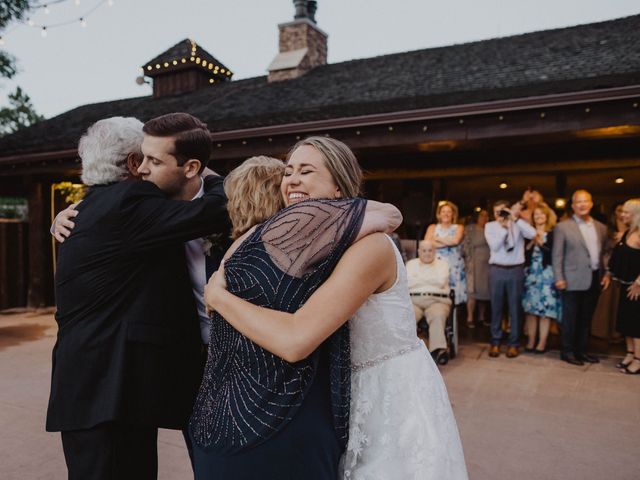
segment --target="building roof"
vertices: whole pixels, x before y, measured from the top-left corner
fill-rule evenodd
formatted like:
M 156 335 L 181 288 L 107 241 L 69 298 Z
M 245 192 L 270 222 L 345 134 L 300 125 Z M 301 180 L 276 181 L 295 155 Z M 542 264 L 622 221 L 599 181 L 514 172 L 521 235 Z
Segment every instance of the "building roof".
M 142 68 L 144 75 L 152 77 L 174 70 L 189 68 L 198 68 L 208 73 L 211 77 L 215 77 L 223 81 L 229 80 L 233 74 L 227 67 L 205 50 L 192 39 L 184 39 L 161 54 L 148 61 Z
M 75 148 L 80 136 L 92 122 L 111 116 L 135 116 L 144 121 L 158 115 L 174 111 L 186 111 L 204 120 L 214 132 L 400 111 L 614 87 L 640 84 L 640 15 L 610 21 L 449 46 L 412 51 L 320 66 L 295 80 L 268 83 L 266 76 L 217 84 L 191 93 L 154 99 L 150 96 L 84 105 L 0 139 L 0 152 L 5 156 Z

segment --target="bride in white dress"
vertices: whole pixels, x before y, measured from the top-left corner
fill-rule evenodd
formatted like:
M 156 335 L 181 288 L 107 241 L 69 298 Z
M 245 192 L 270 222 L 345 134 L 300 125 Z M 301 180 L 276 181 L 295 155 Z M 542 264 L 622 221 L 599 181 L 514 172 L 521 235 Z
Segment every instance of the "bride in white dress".
M 467 475 L 462 448 L 446 389 L 440 374 L 425 344 L 416 337 L 414 315 L 408 291 L 406 271 L 400 254 L 387 236 L 394 252 L 397 270 L 395 283 L 387 290 L 370 296 L 350 321 L 352 374 L 351 379 L 351 408 L 348 446 L 342 460 L 343 478 L 351 480 L 428 479 L 466 480 Z
M 375 232 L 354 243 L 342 256 L 330 276 L 295 314 L 258 307 L 227 292 L 223 268 L 211 278 L 205 290 L 205 301 L 210 309 L 216 310 L 235 328 L 258 345 L 291 363 L 304 359 L 318 348 L 333 332 L 350 319 L 351 345 L 351 396 L 348 445 L 341 461 L 341 475 L 345 480 L 468 479 L 459 435 L 444 383 L 426 347 L 416 336 L 414 316 L 408 291 L 406 272 L 399 253 L 388 236 Z M 342 143 L 329 138 L 312 137 L 297 144 L 289 156 L 281 186 L 281 191 L 286 205 L 314 198 L 342 198 L 352 196 L 348 192 L 358 192 L 362 174 L 352 152 Z

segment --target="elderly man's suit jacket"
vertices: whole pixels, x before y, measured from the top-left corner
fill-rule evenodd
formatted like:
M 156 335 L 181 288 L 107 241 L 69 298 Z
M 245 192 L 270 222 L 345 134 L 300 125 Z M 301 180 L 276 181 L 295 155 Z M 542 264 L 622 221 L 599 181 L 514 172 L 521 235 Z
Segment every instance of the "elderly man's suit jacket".
M 50 431 L 86 429 L 103 422 L 118 420 L 145 426 L 181 429 L 186 425 L 201 378 L 201 346 L 198 317 L 185 260 L 183 242 L 209 234 L 227 232 L 229 227 L 221 177 L 208 177 L 205 181 L 205 197 L 192 201 L 171 201 L 151 182 L 125 181 L 109 185 L 91 187 L 82 203 L 71 236 L 60 246 L 55 279 L 58 335 L 53 354 L 52 381 L 46 428 Z
M 560 222 L 555 228 L 552 255 L 552 262 L 555 280 L 566 280 L 568 291 L 583 291 L 589 289 L 592 279 L 591 261 L 585 240 L 576 221 L 572 218 Z M 607 232 L 605 226 L 594 219 L 594 223 L 600 250 L 599 266 L 602 270 L 602 257 L 605 246 Z

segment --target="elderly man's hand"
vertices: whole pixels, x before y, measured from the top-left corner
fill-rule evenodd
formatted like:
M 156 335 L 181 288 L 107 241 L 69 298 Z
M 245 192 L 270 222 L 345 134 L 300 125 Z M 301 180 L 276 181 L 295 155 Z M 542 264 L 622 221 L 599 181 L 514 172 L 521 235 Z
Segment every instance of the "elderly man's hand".
M 76 217 L 79 214 L 76 208 L 79 202 L 71 205 L 57 214 L 51 229 L 52 234 L 59 243 L 63 243 L 70 234 L 72 229 L 75 227 L 75 223 L 71 219 Z

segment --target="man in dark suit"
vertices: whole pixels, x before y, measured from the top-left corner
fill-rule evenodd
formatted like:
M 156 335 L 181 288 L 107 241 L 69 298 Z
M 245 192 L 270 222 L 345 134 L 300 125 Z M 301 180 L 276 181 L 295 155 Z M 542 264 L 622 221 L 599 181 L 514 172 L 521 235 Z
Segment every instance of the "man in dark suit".
M 56 281 L 58 339 L 53 354 L 52 386 L 47 419 L 47 431 L 62 431 L 63 447 L 71 479 L 154 479 L 157 475 L 157 428 L 184 429 L 188 419 L 201 376 L 201 346 L 198 318 L 185 261 L 184 242 L 210 234 L 227 232 L 228 223 L 221 177 L 209 176 L 201 182 L 200 174 L 211 152 L 211 141 L 206 125 L 187 114 L 176 114 L 164 123 L 154 125 L 167 135 L 142 134 L 142 123 L 134 119 L 113 118 L 97 122 L 81 140 L 79 150 L 83 165 L 83 182 L 91 187 L 78 208 L 79 213 L 72 233 L 60 248 Z M 201 184 L 205 195 L 195 201 L 173 201 L 166 197 L 195 196 Z M 138 166 L 145 182 L 126 180 L 127 172 Z
M 555 228 L 552 255 L 552 262 L 556 287 L 562 291 L 563 310 L 562 319 L 562 347 L 561 360 L 574 365 L 584 365 L 584 363 L 598 363 L 598 358 L 587 353 L 587 347 L 592 317 L 599 294 L 603 269 L 602 256 L 606 239 L 606 226 L 589 216 L 593 206 L 592 197 L 586 190 L 577 190 L 572 197 L 572 207 L 574 214 L 571 218 L 561 222 Z M 603 285 L 609 281 L 605 276 L 602 280 Z

